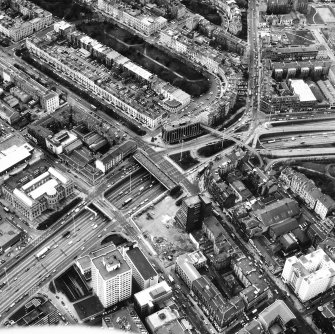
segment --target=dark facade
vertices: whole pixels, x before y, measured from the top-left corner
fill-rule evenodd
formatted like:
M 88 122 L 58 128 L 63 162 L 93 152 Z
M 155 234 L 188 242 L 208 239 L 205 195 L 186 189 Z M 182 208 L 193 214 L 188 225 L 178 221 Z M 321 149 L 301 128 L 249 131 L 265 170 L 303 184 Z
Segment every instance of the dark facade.
M 179 122 L 163 125 L 162 130 L 162 138 L 164 142 L 171 144 L 179 142 L 179 141 L 198 136 L 202 134 L 203 132 L 200 122 L 193 122 L 186 121 L 182 122 Z

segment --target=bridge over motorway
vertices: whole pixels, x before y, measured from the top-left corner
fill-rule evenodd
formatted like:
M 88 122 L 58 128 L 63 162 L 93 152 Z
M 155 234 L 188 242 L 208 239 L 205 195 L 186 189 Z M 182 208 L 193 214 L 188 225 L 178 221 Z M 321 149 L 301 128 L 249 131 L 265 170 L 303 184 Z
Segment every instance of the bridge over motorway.
M 177 187 L 177 182 L 170 177 L 167 173 L 157 166 L 157 165 L 145 152 L 140 149 L 139 148 L 134 156 L 133 156 L 135 160 L 139 163 L 150 173 L 158 180 L 169 190 L 173 189 L 176 185 Z
M 226 133 L 221 132 L 217 130 L 202 124 L 201 126 L 206 130 L 212 133 L 213 135 L 222 139 L 228 139 L 245 148 L 249 151 L 254 155 L 256 155 L 260 163 L 261 168 L 264 164 L 264 163 L 260 154 L 256 149 L 241 141 L 233 136 Z

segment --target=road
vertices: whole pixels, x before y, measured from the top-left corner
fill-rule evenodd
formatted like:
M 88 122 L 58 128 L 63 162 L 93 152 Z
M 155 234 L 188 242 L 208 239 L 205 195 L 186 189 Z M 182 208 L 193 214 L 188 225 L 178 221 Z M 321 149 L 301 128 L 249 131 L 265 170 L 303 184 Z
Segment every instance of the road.
M 1 278 L 1 283 L 6 283 L 6 286 L 2 289 L 1 296 L 0 314 L 2 314 L 2 319 L 20 306 L 27 297 L 37 292 L 42 286 L 47 284 L 57 275 L 61 272 L 78 256 L 86 253 L 86 249 L 101 239 L 96 237 L 101 234 L 106 227 L 110 229 L 116 228 L 118 224 L 116 221 L 111 224 L 104 223 L 104 218 L 100 216 L 95 217 L 91 212 L 83 209 L 75 219 L 74 218 L 67 230 L 71 231 L 70 238 L 68 239 L 62 237 L 63 232 L 55 234 L 52 240 L 42 247 L 43 248 L 47 246 L 51 249 L 44 258 L 38 259 L 34 256 L 30 256 L 26 258 L 18 265 Z M 97 224 L 97 227 L 93 229 L 92 224 Z M 36 248 L 36 253 L 42 248 Z M 15 307 L 10 307 L 13 303 L 15 303 Z

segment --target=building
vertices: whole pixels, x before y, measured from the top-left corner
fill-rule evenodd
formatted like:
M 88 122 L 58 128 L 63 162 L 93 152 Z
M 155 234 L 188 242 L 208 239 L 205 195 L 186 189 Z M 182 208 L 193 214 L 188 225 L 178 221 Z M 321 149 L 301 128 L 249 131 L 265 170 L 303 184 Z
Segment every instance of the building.
M 109 307 L 129 298 L 132 293 L 132 270 L 123 258 L 118 250 L 114 250 L 92 259 L 92 287 L 94 292 L 98 297 L 105 308 Z
M 27 143 L 23 144 L 25 145 L 18 146 L 14 145 L 7 149 L 0 152 L 0 176 L 8 173 L 16 167 L 31 158 L 34 148 L 30 145 Z
M 183 254 L 177 257 L 175 266 L 175 270 L 177 274 L 181 277 L 187 286 L 191 289 L 193 282 L 197 279 L 201 277 L 201 276 L 197 269 L 205 266 L 207 261 L 206 257 L 205 257 L 201 251 L 194 251 L 196 252 Z
M 166 124 L 162 125 L 162 137 L 163 141 L 169 144 L 177 143 L 178 142 L 191 138 L 201 135 L 203 133 L 203 129 L 200 122 L 194 121 L 188 118 L 183 118 L 182 120 L 176 121 Z
M 132 273 L 134 278 L 139 286 L 142 290 L 147 288 L 158 283 L 158 274 L 156 271 L 142 252 L 138 247 L 135 247 L 127 251 L 126 250 L 124 257 L 130 268 L 132 268 Z
M 148 36 L 157 32 L 167 25 L 167 20 L 161 16 L 157 17 L 142 14 L 139 10 L 131 10 L 125 6 L 121 1 L 102 0 L 98 0 L 98 9 L 102 11 L 103 13 L 112 16 L 116 20 L 134 29 L 143 34 Z
M 178 334 L 186 334 L 181 324 L 178 320 L 180 316 L 178 310 L 174 308 L 167 307 L 154 313 L 147 317 L 146 317 L 145 321 L 150 332 L 150 333 L 155 334 L 171 333 Z
M 10 223 L 9 221 L 5 220 L 1 220 L 0 223 L 0 254 L 1 254 L 8 249 L 20 241 L 23 236 L 23 232 L 15 226 Z
M 101 77 L 97 73 L 98 69 L 88 62 L 77 53 L 73 52 L 68 48 L 64 46 L 54 45 L 53 42 L 46 39 L 26 39 L 26 47 L 31 54 L 38 58 L 41 63 L 45 66 L 51 67 L 57 74 L 66 76 L 73 82 L 80 85 L 81 89 L 84 89 L 97 96 L 118 109 L 118 111 L 152 129 L 160 125 L 162 121 L 162 117 L 165 113 L 158 104 L 151 103 L 149 109 L 149 104 L 145 106 L 139 103 L 134 99 L 129 98 L 125 93 L 118 89 L 114 89 L 109 85 L 98 84 L 98 81 Z M 105 76 L 105 71 L 100 74 Z M 85 65 L 85 71 L 82 70 Z M 126 57 L 125 61 L 129 61 Z
M 128 140 L 120 145 L 120 146 L 112 148 L 112 149 L 100 158 L 95 161 L 96 168 L 100 170 L 104 173 L 106 173 L 120 163 L 127 157 L 131 154 L 136 152 L 137 146 L 137 145 L 134 141 Z
M 86 256 L 81 257 L 76 260 L 76 265 L 80 271 L 87 281 L 91 279 L 91 259 L 89 255 L 84 255 Z
M 46 146 L 49 150 L 58 155 L 62 153 L 66 150 L 67 147 L 77 141 L 78 141 L 78 138 L 76 134 L 75 134 L 71 131 L 65 130 L 61 130 L 61 131 L 54 135 L 54 136 L 46 138 Z M 81 143 L 80 139 L 79 142 Z
M 221 327 L 225 327 L 232 324 L 237 320 L 239 315 L 243 313 L 245 307 L 242 298 L 238 296 L 233 297 L 229 301 L 224 299 L 222 295 L 212 282 L 211 282 L 207 276 L 202 276 L 193 282 L 192 289 L 194 295 L 198 298 L 201 303 L 203 308 L 213 321 L 214 321 Z
M 0 118 L 7 122 L 9 124 L 13 124 L 19 120 L 20 118 L 20 113 L 15 110 L 11 107 L 5 104 L 1 103 L 0 104 Z
M 335 264 L 325 252 L 321 249 L 317 249 L 317 250 L 306 255 L 304 255 L 299 258 L 293 256 L 287 259 L 286 260 L 282 273 L 282 279 L 286 284 L 290 285 L 294 292 L 301 301 L 305 302 L 318 295 L 325 292 L 335 285 Z
M 194 196 L 183 199 L 181 207 L 177 212 L 175 218 L 176 223 L 183 228 L 186 232 L 190 232 L 195 229 L 200 229 L 202 224 L 203 217 L 209 212 L 208 208 L 211 207 L 211 203 L 205 203 L 201 196 Z
M 50 92 L 41 97 L 41 106 L 44 108 L 47 113 L 51 113 L 55 111 L 59 106 L 59 95 L 55 92 Z
M 18 211 L 24 216 L 32 221 L 42 214 L 45 210 L 58 208 L 59 202 L 73 194 L 74 189 L 74 185 L 73 181 L 64 176 L 62 173 L 52 167 L 50 167 L 47 171 L 43 173 L 26 183 L 20 185 L 20 187 L 12 189 L 5 183 L 2 188 L 4 198 Z
M 166 281 L 162 281 L 150 287 L 139 292 L 134 295 L 134 304 L 137 311 L 141 316 L 145 316 L 150 314 L 154 312 L 157 308 L 159 303 L 169 299 L 172 297 L 172 288 L 168 285 Z
M 1 12 L 0 17 L 0 32 L 6 36 L 10 38 L 16 42 L 48 26 L 52 23 L 52 14 L 49 12 L 42 9 L 31 2 L 26 0 L 10 0 L 10 4 L 13 10 L 18 12 L 22 14 L 21 17 L 17 16 L 13 18 L 9 16 L 4 12 Z M 24 20 L 22 15 L 28 17 L 28 20 Z

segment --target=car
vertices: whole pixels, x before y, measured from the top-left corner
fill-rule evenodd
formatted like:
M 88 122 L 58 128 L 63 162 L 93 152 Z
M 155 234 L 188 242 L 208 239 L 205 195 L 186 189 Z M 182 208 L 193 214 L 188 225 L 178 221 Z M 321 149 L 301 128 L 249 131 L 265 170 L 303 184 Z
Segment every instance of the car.
M 70 245 L 74 242 L 72 240 L 68 243 Z
M 55 269 L 51 272 L 55 273 L 56 271 L 56 269 Z
M 96 223 L 93 227 L 93 229 L 96 229 L 97 228 L 97 224 Z
M 85 248 L 84 245 L 83 247 L 81 247 L 82 252 Z
M 7 260 L 3 259 L 1 260 L 1 264 L 5 263 L 6 261 Z
M 101 238 L 103 236 L 100 234 L 99 233 L 98 238 Z
M 91 217 L 90 220 L 93 220 L 94 217 Z
M 19 278 L 15 277 L 14 280 L 15 281 Z

